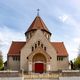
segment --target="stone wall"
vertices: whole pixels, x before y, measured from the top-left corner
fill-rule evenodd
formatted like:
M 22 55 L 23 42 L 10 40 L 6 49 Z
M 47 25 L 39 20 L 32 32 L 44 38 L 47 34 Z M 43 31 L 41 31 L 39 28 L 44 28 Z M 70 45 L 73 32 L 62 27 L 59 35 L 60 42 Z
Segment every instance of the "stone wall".
M 20 70 L 20 61 L 15 61 L 14 62 L 13 57 L 9 56 L 8 58 L 8 62 L 6 63 L 8 63 L 7 67 L 9 68 L 7 69 L 14 70 Z
M 21 72 L 15 71 L 0 71 L 0 80 L 80 80 L 80 71 L 78 70 L 64 70 L 66 71 L 59 72 L 55 72 L 40 74 L 35 74 L 37 73 L 31 74 L 24 73 L 22 74 Z
M 20 72 L 16 71 L 0 71 L 0 77 L 20 77 Z
M 20 65 L 20 69 L 25 69 L 23 70 L 28 71 L 29 70 L 28 63 L 29 62 L 27 58 L 32 52 L 31 49 L 35 42 L 36 43 L 37 41 L 41 41 L 42 42 L 45 47 L 46 45 L 46 52 L 52 57 L 50 61 L 50 66 L 51 64 L 50 69 L 50 71 L 56 71 L 57 69 L 57 57 L 56 50 L 55 49 L 47 39 L 43 34 L 42 31 L 38 30 L 37 30 L 30 40 L 26 43 L 26 45 L 22 48 L 20 58 L 21 60 Z
M 79 77 L 73 76 L 75 77 L 60 77 L 59 80 L 80 80 L 80 77 Z
M 0 79 L 1 80 L 25 80 L 21 77 L 3 77 L 1 78 Z
M 64 57 L 63 60 L 64 61 L 57 61 L 58 69 L 60 70 L 69 69 L 69 64 L 68 57 Z

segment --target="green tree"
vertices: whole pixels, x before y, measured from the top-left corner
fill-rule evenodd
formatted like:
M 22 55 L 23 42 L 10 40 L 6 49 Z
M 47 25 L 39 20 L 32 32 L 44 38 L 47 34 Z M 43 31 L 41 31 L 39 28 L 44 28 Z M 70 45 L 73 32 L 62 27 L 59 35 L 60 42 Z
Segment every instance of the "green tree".
M 3 58 L 1 50 L 0 52 L 0 70 L 4 69 L 3 68 Z
M 78 54 L 77 58 L 75 58 L 74 63 L 74 68 L 76 69 L 80 69 L 80 47 L 79 45 Z
M 75 59 L 74 64 L 74 68 L 76 69 L 80 69 L 80 56 L 79 56 Z

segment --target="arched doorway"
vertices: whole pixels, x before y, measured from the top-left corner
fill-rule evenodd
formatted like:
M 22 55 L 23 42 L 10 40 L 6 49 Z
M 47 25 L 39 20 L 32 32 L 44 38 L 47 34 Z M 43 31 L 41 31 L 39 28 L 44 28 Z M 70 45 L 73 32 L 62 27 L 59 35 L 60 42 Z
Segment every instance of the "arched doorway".
M 33 62 L 33 71 L 36 73 L 42 73 L 46 71 L 46 58 L 43 54 L 39 53 L 38 53 L 34 55 L 32 60 Z

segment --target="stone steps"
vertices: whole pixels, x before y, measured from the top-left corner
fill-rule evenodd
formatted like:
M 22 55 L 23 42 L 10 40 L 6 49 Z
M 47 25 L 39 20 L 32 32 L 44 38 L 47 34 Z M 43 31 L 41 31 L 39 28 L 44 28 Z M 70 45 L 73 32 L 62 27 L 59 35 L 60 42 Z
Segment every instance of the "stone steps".
M 26 80 L 60 80 L 58 79 L 23 79 Z
M 24 75 L 24 80 L 59 80 L 59 76 L 61 75 L 57 74 L 31 74 L 29 75 Z

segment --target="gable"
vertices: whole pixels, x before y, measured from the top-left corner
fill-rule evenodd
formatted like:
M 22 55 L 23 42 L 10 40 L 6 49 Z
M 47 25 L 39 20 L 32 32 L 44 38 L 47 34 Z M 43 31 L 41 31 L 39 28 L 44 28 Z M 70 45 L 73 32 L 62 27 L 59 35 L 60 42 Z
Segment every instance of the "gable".
M 55 55 L 56 58 L 57 54 L 56 56 L 56 51 L 54 47 L 54 46 L 51 45 L 50 41 L 46 38 L 44 34 L 41 30 L 37 30 L 33 36 L 29 39 L 25 45 L 21 50 L 21 54 L 26 54 L 27 57 L 31 52 L 31 48 L 37 41 L 41 41 L 43 44 L 47 49 L 47 53 L 51 56 L 51 55 Z

